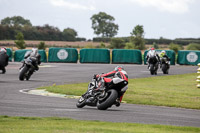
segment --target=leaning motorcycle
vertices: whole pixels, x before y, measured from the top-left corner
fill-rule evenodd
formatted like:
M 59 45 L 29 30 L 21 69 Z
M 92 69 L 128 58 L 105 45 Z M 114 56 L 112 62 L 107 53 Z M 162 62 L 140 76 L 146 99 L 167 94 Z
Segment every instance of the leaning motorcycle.
M 22 61 L 23 64 L 21 68 L 20 67 L 19 80 L 25 80 L 23 79 L 29 80 L 31 76 L 35 70 L 35 66 L 32 64 L 36 63 L 37 59 L 34 57 L 29 57 L 25 59 L 24 59 L 23 63 Z
M 156 55 L 149 55 L 148 64 L 149 65 L 148 69 L 150 70 L 150 74 L 152 75 L 156 74 L 154 75 L 157 75 L 158 65 L 159 63 L 157 58 Z
M 170 61 L 165 57 L 164 57 L 162 58 L 161 59 L 161 67 L 163 74 L 168 74 L 169 72 L 170 65 Z
M 93 77 L 92 82 L 89 83 L 87 92 L 81 96 L 76 105 L 79 108 L 81 108 L 85 106 L 85 105 L 90 106 L 96 107 L 100 110 L 105 110 L 109 108 L 113 105 L 116 105 L 117 100 L 123 93 L 128 87 L 128 82 L 122 79 L 118 78 L 113 78 L 111 82 L 105 82 L 103 77 L 99 78 L 101 79 L 94 78 Z

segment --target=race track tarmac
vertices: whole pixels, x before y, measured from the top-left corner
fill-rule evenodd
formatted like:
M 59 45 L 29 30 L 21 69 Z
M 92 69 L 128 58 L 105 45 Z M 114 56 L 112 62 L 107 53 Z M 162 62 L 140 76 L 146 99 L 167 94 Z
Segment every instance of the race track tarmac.
M 89 82 L 94 74 L 105 73 L 113 70 L 116 64 L 94 64 L 52 63 L 42 63 L 40 70 L 33 75 L 29 81 L 19 81 L 18 77 L 19 73 L 19 68 L 22 63 L 10 62 L 7 68 L 7 74 L 0 74 L 0 115 L 17 116 L 26 116 L 49 117 L 67 117 L 80 120 L 95 120 L 115 122 L 141 123 L 150 124 L 174 125 L 183 126 L 187 126 L 200 127 L 200 110 L 196 110 L 166 107 L 148 106 L 141 105 L 123 104 L 118 108 L 113 106 L 113 107 L 105 111 L 98 110 L 93 107 L 85 107 L 81 109 L 76 108 L 77 99 L 63 98 L 51 97 L 35 95 L 26 94 L 20 92 L 20 90 L 27 89 L 34 89 L 41 86 L 47 86 L 55 84 L 59 85 L 60 84 L 76 83 L 85 82 Z M 146 77 L 151 77 L 146 65 L 135 65 L 129 64 L 127 65 L 119 65 L 124 67 L 129 75 L 129 79 L 135 78 Z M 196 73 L 197 69 L 197 66 L 181 66 L 177 65 L 171 67 L 169 75 L 181 74 L 186 73 Z M 163 75 L 159 69 L 157 77 Z

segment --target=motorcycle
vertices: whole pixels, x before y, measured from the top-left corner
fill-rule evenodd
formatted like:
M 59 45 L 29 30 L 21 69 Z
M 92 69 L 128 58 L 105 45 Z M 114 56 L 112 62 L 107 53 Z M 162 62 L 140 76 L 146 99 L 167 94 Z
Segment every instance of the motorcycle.
M 128 87 L 128 82 L 122 79 L 118 78 L 113 78 L 111 82 L 105 82 L 103 77 L 99 78 L 101 79 L 94 78 L 93 77 L 92 82 L 89 83 L 87 92 L 81 96 L 76 105 L 78 107 L 76 108 L 81 108 L 85 106 L 85 105 L 90 106 L 96 107 L 100 110 L 105 110 L 109 108 L 113 105 L 115 104 L 117 107 L 117 102 L 120 96 L 124 94 L 122 93 L 125 92 Z
M 157 75 L 157 72 L 159 63 L 157 58 L 156 55 L 152 54 L 150 54 L 147 62 L 148 66 L 149 71 L 150 69 L 150 74 L 152 75 L 156 74 L 154 75 Z
M 32 64 L 36 63 L 37 59 L 34 57 L 29 57 L 25 59 L 24 59 L 23 63 L 22 61 L 23 64 L 21 68 L 20 67 L 19 80 L 25 80 L 23 79 L 29 80 L 31 76 L 35 70 L 35 66 Z
M 170 65 L 170 61 L 165 57 L 164 57 L 162 58 L 161 59 L 161 67 L 163 74 L 168 74 L 169 72 Z

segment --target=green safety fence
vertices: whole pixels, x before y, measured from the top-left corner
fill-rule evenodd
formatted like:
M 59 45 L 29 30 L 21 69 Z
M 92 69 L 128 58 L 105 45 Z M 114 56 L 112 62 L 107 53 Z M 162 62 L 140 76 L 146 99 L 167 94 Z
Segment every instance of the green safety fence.
M 51 47 L 53 48 L 49 48 L 48 62 L 60 62 L 73 63 L 77 63 L 78 59 L 78 53 L 77 49 L 73 48 L 57 48 Z
M 196 64 L 200 63 L 200 51 L 183 50 L 179 51 L 178 50 L 177 64 L 184 65 L 198 65 Z
M 112 63 L 116 63 L 131 64 L 142 64 L 142 55 L 140 50 L 136 50 L 124 49 L 113 49 L 112 52 Z
M 12 61 L 12 55 L 13 57 L 12 49 L 10 48 L 6 48 L 7 52 L 7 54 L 9 57 L 9 61 Z
M 110 50 L 108 49 L 81 49 L 80 52 L 80 63 L 110 63 Z
M 20 62 L 24 60 L 24 57 L 26 53 L 27 52 L 32 50 L 24 49 L 22 50 L 16 50 L 14 54 L 14 61 L 16 62 Z M 47 58 L 45 50 L 38 50 L 38 52 L 41 56 L 41 57 L 40 61 L 43 62 L 47 62 Z
M 164 50 L 166 51 L 166 55 L 170 58 L 170 63 L 171 65 L 175 65 L 175 61 L 176 57 L 175 55 L 176 55 L 174 51 L 172 50 Z M 146 57 L 149 50 L 146 50 L 144 53 L 144 64 L 146 64 Z M 156 51 L 158 54 L 159 55 L 162 50 L 156 50 Z

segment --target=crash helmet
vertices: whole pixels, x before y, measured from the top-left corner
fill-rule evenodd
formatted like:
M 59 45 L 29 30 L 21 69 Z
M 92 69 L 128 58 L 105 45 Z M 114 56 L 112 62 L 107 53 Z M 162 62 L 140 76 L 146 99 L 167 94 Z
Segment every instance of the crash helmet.
M 7 52 L 6 48 L 1 48 L 0 52 L 1 51 L 2 53 L 2 51 Z
M 36 56 L 38 53 L 38 49 L 36 48 L 32 48 L 31 56 Z
M 118 71 L 124 70 L 122 66 L 116 66 L 118 67 L 114 67 L 116 68 L 113 70 Z
M 156 49 L 152 47 L 150 50 L 154 50 Z
M 163 50 L 162 49 L 161 54 L 165 55 L 167 53 L 165 52 L 167 51 Z
M 162 50 L 160 53 L 160 57 L 162 58 L 165 54 L 166 56 L 166 51 Z

